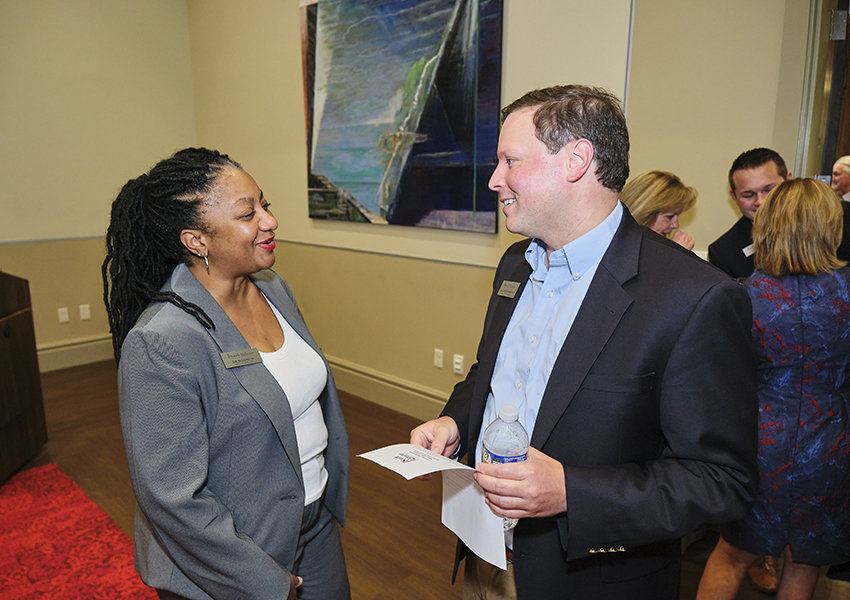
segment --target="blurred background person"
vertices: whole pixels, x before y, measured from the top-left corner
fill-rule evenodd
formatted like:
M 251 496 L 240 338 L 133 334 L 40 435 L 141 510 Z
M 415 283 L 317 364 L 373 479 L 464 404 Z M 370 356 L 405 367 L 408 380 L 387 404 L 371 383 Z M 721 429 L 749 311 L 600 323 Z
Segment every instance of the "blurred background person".
M 759 359 L 759 451 L 760 489 L 749 516 L 722 528 L 721 538 L 706 564 L 697 596 L 698 600 L 734 598 L 748 567 L 757 555 L 784 555 L 784 564 L 778 591 L 779 600 L 812 598 L 821 565 L 845 563 L 850 557 L 850 429 L 848 422 L 848 398 L 850 394 L 850 271 L 835 253 L 842 239 L 843 213 L 840 199 L 826 184 L 808 178 L 785 181 L 773 189 L 754 217 L 753 238 L 756 271 L 744 282 L 753 303 L 753 344 Z
M 831 187 L 841 196 L 843 201 L 850 201 L 850 155 L 846 155 L 837 159 L 833 167 L 831 182 Z
M 690 235 L 679 229 L 679 215 L 688 210 L 695 204 L 698 193 L 695 188 L 684 185 L 676 175 L 662 171 L 648 171 L 629 180 L 620 193 L 620 199 L 627 207 L 637 222 L 660 234 L 670 238 L 688 250 L 694 248 L 694 242 Z
M 180 151 L 124 186 L 113 203 L 103 270 L 105 298 L 118 368 L 120 414 L 131 479 L 137 502 L 135 525 L 135 565 L 145 583 L 155 588 L 161 598 L 221 599 L 296 598 L 320 600 L 351 597 L 338 527 L 345 522 L 348 467 L 348 437 L 329 365 L 304 324 L 288 284 L 274 272 L 274 233 L 278 224 L 256 182 L 232 159 L 215 151 L 193 148 Z

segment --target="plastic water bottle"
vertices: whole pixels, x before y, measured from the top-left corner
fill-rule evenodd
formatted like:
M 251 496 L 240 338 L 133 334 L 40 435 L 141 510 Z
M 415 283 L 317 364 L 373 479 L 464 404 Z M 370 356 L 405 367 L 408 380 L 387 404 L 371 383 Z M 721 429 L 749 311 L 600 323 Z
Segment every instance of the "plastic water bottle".
M 488 463 L 508 463 L 526 461 L 529 442 L 527 433 L 518 419 L 518 409 L 511 405 L 503 405 L 500 410 L 498 418 L 487 427 L 483 435 L 482 460 Z M 508 531 L 517 525 L 518 519 L 503 517 L 504 530 Z

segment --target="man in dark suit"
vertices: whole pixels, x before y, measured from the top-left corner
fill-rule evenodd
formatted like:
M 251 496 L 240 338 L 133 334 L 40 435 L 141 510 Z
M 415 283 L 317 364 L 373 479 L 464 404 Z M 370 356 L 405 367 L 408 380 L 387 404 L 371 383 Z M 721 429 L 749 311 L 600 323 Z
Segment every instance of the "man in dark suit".
M 708 261 L 736 279 L 748 277 L 754 271 L 754 260 L 752 254 L 752 233 L 753 219 L 756 212 L 772 189 L 792 176 L 781 156 L 773 150 L 765 148 L 754 148 L 743 153 L 736 158 L 730 169 L 728 177 L 731 198 L 740 209 L 742 216 L 729 230 L 708 247 Z
M 410 441 L 448 456 L 466 454 L 493 512 L 520 520 L 506 535 L 507 571 L 492 567 L 459 545 L 458 560 L 466 555 L 464 598 L 678 600 L 680 568 L 680 537 L 704 525 L 740 519 L 752 498 L 756 482 L 756 365 L 751 346 L 752 307 L 742 287 L 682 247 L 637 224 L 617 197 L 628 176 L 628 132 L 618 99 L 603 90 L 581 86 L 561 86 L 530 92 L 504 109 L 497 165 L 489 186 L 499 193 L 508 230 L 529 237 L 509 247 L 498 266 L 475 366 L 455 388 L 441 416 L 414 429 Z M 525 463 L 481 464 L 481 433 L 505 404 L 516 405 L 532 442 Z
M 725 233 L 708 247 L 708 261 L 736 279 L 748 278 L 754 270 L 754 260 L 752 254 L 752 234 L 753 220 L 756 212 L 772 189 L 784 181 L 792 178 L 792 174 L 787 170 L 785 160 L 776 152 L 767 148 L 754 148 L 739 155 L 732 164 L 728 176 L 730 196 L 739 208 L 742 214 L 741 218 Z M 838 258 L 850 262 L 850 211 L 845 203 L 844 212 L 843 239 L 837 251 Z M 778 587 L 778 582 L 771 589 Z

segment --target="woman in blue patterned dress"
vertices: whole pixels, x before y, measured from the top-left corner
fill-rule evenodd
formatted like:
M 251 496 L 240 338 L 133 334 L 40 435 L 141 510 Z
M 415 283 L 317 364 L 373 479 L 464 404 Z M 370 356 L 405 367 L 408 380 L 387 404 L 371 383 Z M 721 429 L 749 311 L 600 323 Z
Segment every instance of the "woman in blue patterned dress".
M 850 559 L 850 425 L 848 421 L 848 399 L 850 395 L 850 271 L 835 255 L 841 239 L 843 211 L 839 197 L 826 184 L 810 179 L 796 179 L 777 185 L 755 215 L 753 233 L 756 271 L 745 283 L 753 304 L 753 342 L 759 361 L 759 448 L 760 490 L 749 516 L 724 528 L 717 546 L 709 558 L 700 583 L 697 600 L 734 598 L 748 566 L 757 555 L 783 555 L 785 560 L 777 598 L 811 598 L 818 578 L 819 566 L 842 563 Z

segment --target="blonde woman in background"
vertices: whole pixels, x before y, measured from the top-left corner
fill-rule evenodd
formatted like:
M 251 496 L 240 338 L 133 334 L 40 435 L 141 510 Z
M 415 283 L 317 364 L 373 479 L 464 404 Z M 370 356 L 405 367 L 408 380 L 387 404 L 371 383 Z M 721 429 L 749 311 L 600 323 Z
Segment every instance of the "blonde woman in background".
M 694 247 L 694 242 L 690 235 L 679 229 L 678 216 L 695 204 L 698 194 L 695 188 L 684 185 L 679 178 L 671 173 L 662 171 L 649 171 L 629 180 L 620 194 L 620 199 L 627 207 L 637 222 L 662 235 L 669 237 L 680 245 L 689 250 Z

